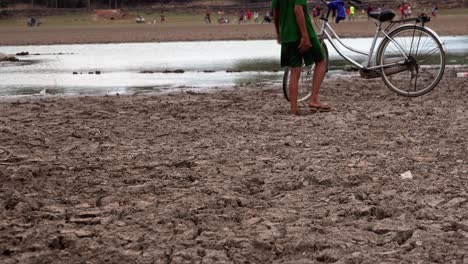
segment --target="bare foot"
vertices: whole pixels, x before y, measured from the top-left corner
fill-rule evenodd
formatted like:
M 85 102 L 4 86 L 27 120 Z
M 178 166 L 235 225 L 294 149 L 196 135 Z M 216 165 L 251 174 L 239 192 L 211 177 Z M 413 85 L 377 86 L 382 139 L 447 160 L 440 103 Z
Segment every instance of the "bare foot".
M 294 115 L 300 116 L 298 115 L 300 115 L 298 109 L 291 109 L 291 113 Z

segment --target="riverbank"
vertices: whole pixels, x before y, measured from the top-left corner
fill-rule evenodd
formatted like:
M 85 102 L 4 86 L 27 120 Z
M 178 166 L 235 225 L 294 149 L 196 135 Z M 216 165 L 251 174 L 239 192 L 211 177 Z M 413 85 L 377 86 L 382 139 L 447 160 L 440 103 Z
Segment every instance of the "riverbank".
M 0 25 L 0 45 L 38 45 L 61 44 L 108 43 L 147 42 L 222 40 L 243 40 L 266 39 L 275 39 L 274 24 L 245 24 L 239 25 L 235 24 L 223 25 L 216 24 L 204 25 L 201 18 L 198 22 L 188 22 L 183 19 L 177 22 L 172 22 L 168 16 L 166 24 L 139 24 L 114 22 L 116 23 L 105 23 L 85 24 L 75 23 L 62 25 L 57 22 L 49 25 L 45 19 L 42 26 L 33 28 L 15 25 Z M 456 14 L 454 15 L 442 15 L 432 20 L 428 25 L 440 35 L 468 35 L 468 27 L 463 26 L 468 16 Z M 370 37 L 375 33 L 375 24 L 364 19 L 360 21 L 334 24 L 336 31 L 343 37 Z
M 467 261 L 468 216 L 467 172 L 468 84 L 464 78 L 455 78 L 455 71 L 449 69 L 438 87 L 430 94 L 414 99 L 396 96 L 385 87 L 380 79 L 366 80 L 351 78 L 325 81 L 321 98 L 335 107 L 334 113 L 314 113 L 302 107 L 302 117 L 291 116 L 279 86 L 252 87 L 248 85 L 214 93 L 186 93 L 155 96 L 49 97 L 26 98 L 0 103 L 0 228 L 0 263 L 79 263 L 84 262 L 137 263 L 314 263 L 318 262 L 361 263 L 437 262 L 446 263 Z

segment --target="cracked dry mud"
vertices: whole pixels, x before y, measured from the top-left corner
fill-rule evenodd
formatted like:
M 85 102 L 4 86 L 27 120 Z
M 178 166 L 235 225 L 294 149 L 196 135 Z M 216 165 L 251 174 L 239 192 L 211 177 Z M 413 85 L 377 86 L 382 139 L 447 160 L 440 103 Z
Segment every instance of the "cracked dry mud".
M 291 116 L 278 84 L 264 87 L 241 86 L 228 91 L 152 96 L 147 95 L 68 98 L 22 99 L 0 103 L 0 260 L 3 264 L 23 263 L 359 263 L 468 263 L 468 143 L 468 78 L 454 78 L 455 71 L 449 70 L 436 90 L 425 96 L 412 99 L 396 96 L 378 80 L 367 81 L 352 77 L 338 80 L 327 80 L 323 88 L 323 100 L 333 105 L 337 111 L 329 113 L 312 113 L 304 108 L 300 117 Z M 400 175 L 409 170 L 414 178 L 404 180 Z

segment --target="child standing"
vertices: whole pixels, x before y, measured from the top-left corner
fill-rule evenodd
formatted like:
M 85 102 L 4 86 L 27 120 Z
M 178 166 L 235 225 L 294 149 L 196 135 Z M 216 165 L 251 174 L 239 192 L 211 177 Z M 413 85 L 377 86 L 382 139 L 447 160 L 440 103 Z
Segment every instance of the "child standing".
M 278 41 L 281 45 L 281 67 L 287 66 L 291 67 L 289 87 L 290 93 L 290 101 L 291 113 L 297 115 L 299 114 L 297 102 L 299 80 L 303 65 L 310 65 L 315 63 L 315 67 L 312 84 L 312 95 L 309 103 L 309 107 L 316 110 L 331 110 L 330 106 L 319 101 L 318 96 L 319 90 L 326 71 L 326 60 L 324 51 L 317 37 L 308 14 L 306 0 L 273 0 L 272 3 L 273 14 Z

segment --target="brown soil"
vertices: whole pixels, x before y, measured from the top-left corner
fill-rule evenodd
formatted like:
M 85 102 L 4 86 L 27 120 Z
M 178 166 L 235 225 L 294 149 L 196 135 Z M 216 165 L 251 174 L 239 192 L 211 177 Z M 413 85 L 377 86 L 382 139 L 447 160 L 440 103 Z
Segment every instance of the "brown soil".
M 18 263 L 357 263 L 468 263 L 468 153 L 467 140 L 468 120 L 468 82 L 466 78 L 454 78 L 455 71 L 450 70 L 434 92 L 412 99 L 396 96 L 379 81 L 353 78 L 325 81 L 322 98 L 337 109 L 329 113 L 313 113 L 302 107 L 302 117 L 291 116 L 279 86 L 257 87 L 240 87 L 215 93 L 189 93 L 155 96 L 108 96 L 100 97 L 24 99 L 0 103 L 0 262 L 5 264 Z M 399 175 L 410 170 L 414 178 L 405 180 Z
M 276 39 L 273 24 L 255 25 L 218 25 L 188 24 L 179 24 L 153 25 L 126 24 L 120 25 L 100 25 L 62 26 L 48 26 L 45 20 L 44 24 L 37 28 L 17 27 L 0 27 L 0 45 L 24 45 L 57 44 L 102 43 L 135 42 L 189 41 L 194 40 L 239 40 L 262 39 Z M 434 19 L 427 25 L 441 35 L 468 35 L 468 27 L 463 26 L 466 22 L 466 16 L 456 15 L 446 15 Z M 366 20 L 350 23 L 333 24 L 336 31 L 343 37 L 361 37 L 372 36 L 375 32 L 375 24 Z

